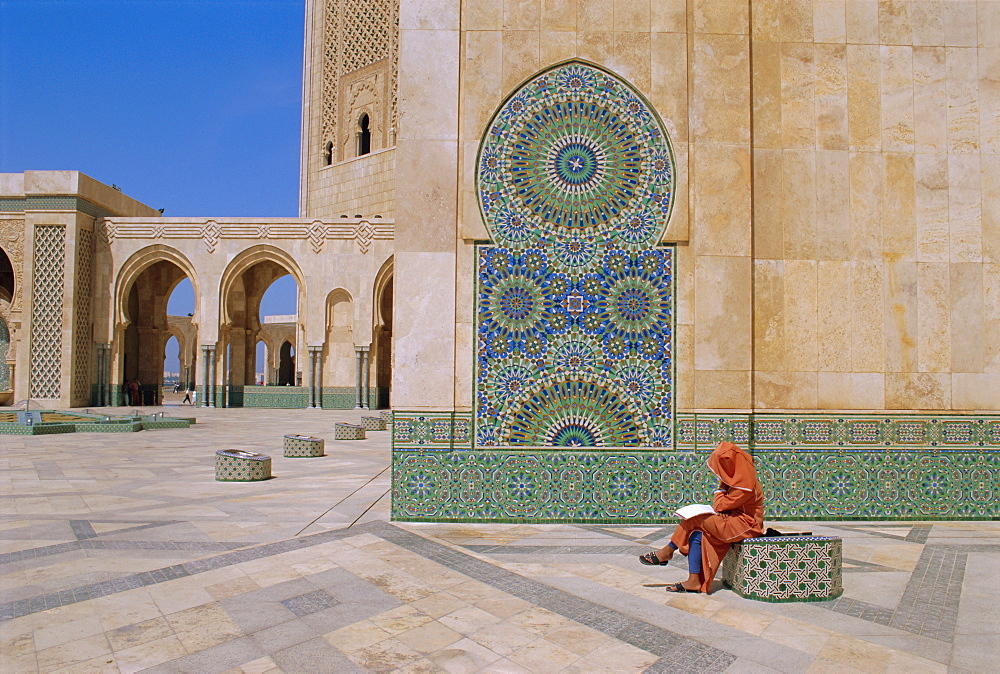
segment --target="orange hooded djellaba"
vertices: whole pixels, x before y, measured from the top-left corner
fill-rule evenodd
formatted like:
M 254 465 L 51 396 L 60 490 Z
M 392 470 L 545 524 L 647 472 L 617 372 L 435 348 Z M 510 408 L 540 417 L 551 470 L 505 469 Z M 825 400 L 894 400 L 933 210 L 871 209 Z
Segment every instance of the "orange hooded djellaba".
M 756 475 L 752 457 L 744 450 L 732 443 L 722 441 L 712 453 L 707 462 L 709 469 L 720 479 L 720 484 L 714 495 L 713 508 L 717 513 L 697 516 L 681 521 L 670 539 L 682 554 L 688 555 L 690 533 L 702 530 L 702 569 L 700 574 L 701 592 L 709 592 L 714 577 L 732 543 L 763 534 L 764 494 Z

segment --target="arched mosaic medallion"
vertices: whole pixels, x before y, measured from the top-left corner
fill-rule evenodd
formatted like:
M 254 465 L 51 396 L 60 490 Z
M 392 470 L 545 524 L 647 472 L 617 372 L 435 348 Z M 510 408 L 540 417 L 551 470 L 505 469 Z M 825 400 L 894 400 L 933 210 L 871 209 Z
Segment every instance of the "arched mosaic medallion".
M 673 185 L 673 155 L 661 123 L 646 101 L 624 81 L 590 64 L 568 63 L 539 74 L 510 96 L 495 114 L 479 149 L 477 183 L 481 209 L 494 243 L 478 248 L 477 271 L 476 447 L 627 447 L 672 445 L 673 311 L 673 249 L 657 246 L 670 213 Z

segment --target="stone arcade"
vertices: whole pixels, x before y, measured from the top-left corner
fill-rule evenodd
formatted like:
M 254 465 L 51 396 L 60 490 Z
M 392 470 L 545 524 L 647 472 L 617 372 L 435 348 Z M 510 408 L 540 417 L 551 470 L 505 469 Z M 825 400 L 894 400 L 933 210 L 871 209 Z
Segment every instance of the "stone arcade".
M 393 407 L 393 517 L 403 520 L 657 521 L 704 491 L 704 451 L 727 438 L 754 452 L 775 518 L 996 518 L 1000 459 L 1000 3 L 662 0 L 655 2 L 444 2 L 308 0 L 307 11 L 300 211 L 298 219 L 167 218 L 78 173 L 45 171 L 4 176 L 0 186 L 0 360 L 7 353 L 0 380 L 8 399 L 37 398 L 55 405 L 113 404 L 122 379 L 158 380 L 166 338 L 177 333 L 206 405 Z M 294 387 L 253 387 L 255 346 L 266 330 L 254 317 L 268 283 L 291 272 L 299 286 Z M 187 328 L 169 324 L 163 308 L 171 289 L 186 275 L 196 290 L 196 309 Z

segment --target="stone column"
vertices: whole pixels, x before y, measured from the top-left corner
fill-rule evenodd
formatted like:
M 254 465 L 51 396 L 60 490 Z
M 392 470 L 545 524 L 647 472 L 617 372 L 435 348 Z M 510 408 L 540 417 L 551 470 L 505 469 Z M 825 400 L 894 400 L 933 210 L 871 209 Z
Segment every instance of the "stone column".
M 322 350 L 322 346 L 308 346 L 310 365 L 310 407 L 317 408 L 322 408 L 322 370 L 321 366 Z
M 363 358 L 362 353 L 362 347 L 355 346 L 356 358 L 356 402 L 355 409 L 362 409 L 362 362 Z
M 369 394 L 370 372 L 369 347 L 362 347 L 362 409 L 369 409 Z

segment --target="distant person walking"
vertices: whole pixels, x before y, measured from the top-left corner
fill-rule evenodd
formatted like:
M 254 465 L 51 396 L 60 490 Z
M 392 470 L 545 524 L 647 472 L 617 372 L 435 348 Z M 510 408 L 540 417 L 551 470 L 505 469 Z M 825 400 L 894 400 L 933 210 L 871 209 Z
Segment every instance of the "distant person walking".
M 193 391 L 189 389 L 185 389 L 185 395 L 182 401 L 182 405 L 185 404 L 189 404 L 193 405 Z

